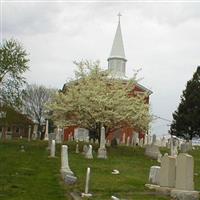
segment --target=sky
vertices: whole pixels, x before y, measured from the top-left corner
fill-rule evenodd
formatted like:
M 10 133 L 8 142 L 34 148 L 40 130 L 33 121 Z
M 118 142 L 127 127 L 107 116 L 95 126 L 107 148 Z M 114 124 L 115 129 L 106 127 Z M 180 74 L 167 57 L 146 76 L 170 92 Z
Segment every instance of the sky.
M 92 61 L 99 60 L 103 69 L 107 69 L 107 59 L 109 56 L 118 22 L 118 13 L 122 13 L 121 22 L 122 34 L 127 61 L 126 68 L 126 76 L 131 77 L 135 71 L 140 69 L 138 76 L 142 80 L 138 82 L 154 92 L 150 97 L 151 114 L 170 120 L 168 121 L 160 119 L 154 120 L 151 126 L 151 134 L 164 135 L 168 133 L 169 125 L 172 118 L 172 114 L 177 108 L 180 102 L 180 97 L 186 86 L 187 81 L 191 79 L 200 62 L 200 1 L 109 1 L 52 1 L 33 1 L 1 0 L 1 27 L 1 40 L 13 38 L 19 41 L 29 54 L 30 61 L 29 65 L 30 69 L 25 75 L 29 84 L 34 83 L 51 87 L 61 89 L 65 82 L 73 77 L 75 68 L 73 61 L 78 61 L 87 59 Z

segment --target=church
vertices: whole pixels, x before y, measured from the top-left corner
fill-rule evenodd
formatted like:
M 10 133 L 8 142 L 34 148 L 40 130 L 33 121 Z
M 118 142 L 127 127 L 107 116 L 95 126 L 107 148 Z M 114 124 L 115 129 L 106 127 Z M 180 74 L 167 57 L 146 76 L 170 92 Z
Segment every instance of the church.
M 127 80 L 126 73 L 126 66 L 127 60 L 125 54 L 123 41 L 121 27 L 120 20 L 120 16 L 122 15 L 118 14 L 119 18 L 117 28 L 112 46 L 110 55 L 109 56 L 107 60 L 108 62 L 108 69 L 113 76 L 117 78 L 119 78 L 125 81 Z M 113 138 L 116 138 L 118 142 L 122 141 L 122 140 L 126 141 L 128 137 L 133 139 L 133 134 L 136 133 L 139 137 L 140 138 L 144 138 L 144 137 L 146 133 L 140 132 L 131 128 L 127 127 L 125 127 L 117 131 L 110 132 L 107 138 L 110 142 Z M 83 139 L 88 136 L 88 131 L 82 128 L 73 127 L 69 127 L 64 130 L 64 139 L 67 140 L 73 138 L 77 139 L 78 138 L 82 140 Z M 133 90 L 134 94 L 142 94 L 146 93 L 147 95 L 146 99 L 145 99 L 147 104 L 149 104 L 149 97 L 152 93 L 152 91 L 150 90 L 138 83 L 137 82 L 135 86 L 134 84 Z

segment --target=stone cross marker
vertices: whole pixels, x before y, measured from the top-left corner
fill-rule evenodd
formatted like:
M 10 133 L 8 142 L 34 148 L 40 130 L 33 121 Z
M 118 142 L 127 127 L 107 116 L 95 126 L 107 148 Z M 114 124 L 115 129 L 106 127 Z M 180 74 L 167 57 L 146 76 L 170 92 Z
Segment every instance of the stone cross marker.
M 177 157 L 176 177 L 176 182 L 175 187 L 176 185 L 176 189 L 187 190 L 194 190 L 193 174 L 194 166 L 194 161 L 192 156 L 188 154 L 180 153 Z

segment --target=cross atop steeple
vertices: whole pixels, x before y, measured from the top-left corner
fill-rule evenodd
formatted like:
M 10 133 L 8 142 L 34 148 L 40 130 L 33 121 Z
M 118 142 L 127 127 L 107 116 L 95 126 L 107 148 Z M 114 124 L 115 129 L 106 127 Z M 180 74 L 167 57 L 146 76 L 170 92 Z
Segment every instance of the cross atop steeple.
M 124 47 L 122 38 L 121 27 L 120 20 L 121 14 L 119 13 L 118 15 L 119 19 L 117 28 L 113 43 L 110 55 L 108 59 L 108 69 L 114 74 L 120 77 L 124 77 L 125 75 L 126 61 L 127 61 L 125 57 Z
M 118 22 L 120 22 L 120 17 L 122 16 L 120 12 L 118 14 Z

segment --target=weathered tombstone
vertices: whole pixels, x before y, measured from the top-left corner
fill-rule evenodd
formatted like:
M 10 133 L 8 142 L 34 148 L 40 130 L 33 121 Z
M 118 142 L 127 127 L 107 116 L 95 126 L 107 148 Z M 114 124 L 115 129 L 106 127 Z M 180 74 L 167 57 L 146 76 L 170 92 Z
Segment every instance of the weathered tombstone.
M 52 140 L 51 145 L 50 157 L 55 157 L 55 140 Z
M 149 183 L 152 184 L 159 185 L 159 178 L 160 170 L 160 166 L 153 166 L 150 168 L 149 179 Z
M 149 135 L 145 134 L 144 139 L 144 145 L 147 145 L 147 140 L 148 136 Z
M 182 153 L 186 153 L 188 151 L 188 147 L 187 143 L 182 143 L 180 149 L 180 150 Z
M 194 164 L 193 157 L 190 155 L 182 153 L 180 153 L 177 157 L 176 177 L 176 185 L 175 183 L 176 189 L 187 190 L 194 190 L 193 173 L 194 168 Z
M 78 155 L 79 151 L 79 146 L 77 142 L 76 147 L 76 152 Z
M 88 194 L 89 189 L 89 185 L 90 175 L 90 169 L 88 166 L 86 176 L 85 190 L 85 192 L 81 194 L 83 195 L 80 196 L 85 197 L 90 197 L 93 195 L 89 193 Z
M 73 184 L 77 181 L 77 177 L 73 176 L 75 175 L 66 174 L 64 178 L 64 182 L 71 185 L 72 184 Z
M 48 120 L 46 120 L 46 122 L 45 135 L 44 140 L 48 141 L 49 140 L 48 129 Z
M 61 154 L 61 171 L 60 169 L 63 179 L 67 174 L 72 175 L 73 175 L 73 173 L 70 168 L 69 166 L 68 159 L 68 146 L 66 145 L 62 145 Z
M 165 155 L 164 155 L 161 160 L 161 166 L 160 171 L 159 182 L 160 186 L 164 187 L 168 187 L 172 188 L 175 187 L 176 171 L 176 158 L 171 156 Z
M 100 146 L 100 148 L 98 150 L 98 156 L 96 157 L 106 159 L 107 157 L 107 153 L 105 145 L 106 142 L 105 137 L 105 128 L 103 127 L 102 126 L 101 131 Z
M 89 145 L 89 147 L 87 153 L 85 154 L 85 158 L 89 159 L 93 159 L 92 149 L 92 145 Z
M 85 143 L 83 146 L 83 150 L 82 154 L 85 155 L 86 155 L 87 151 L 88 151 L 88 147 Z
M 62 140 L 61 136 L 61 132 L 58 126 L 55 131 L 56 132 L 56 136 L 55 140 L 56 138 L 56 143 L 59 144 L 61 144 Z
M 155 134 L 153 135 L 152 144 L 156 144 L 156 135 Z
M 145 150 L 145 155 L 146 155 L 151 158 L 156 159 L 158 159 L 158 155 L 161 154 L 158 146 L 154 145 L 146 145 Z
M 161 163 L 162 156 L 161 152 L 160 154 L 158 154 L 157 162 Z

